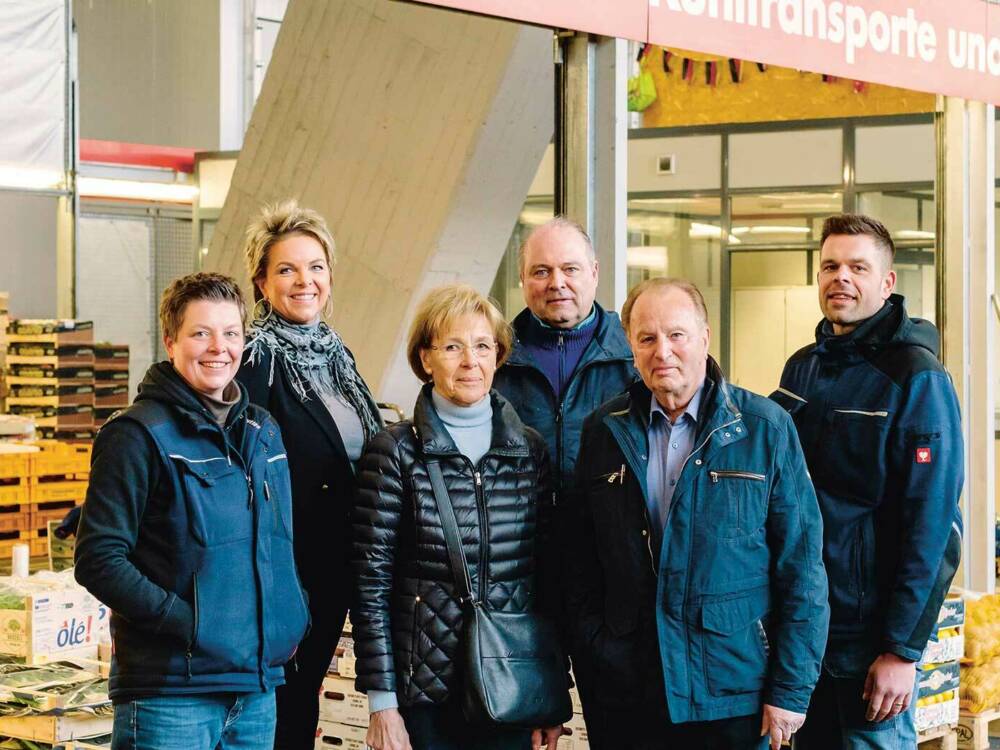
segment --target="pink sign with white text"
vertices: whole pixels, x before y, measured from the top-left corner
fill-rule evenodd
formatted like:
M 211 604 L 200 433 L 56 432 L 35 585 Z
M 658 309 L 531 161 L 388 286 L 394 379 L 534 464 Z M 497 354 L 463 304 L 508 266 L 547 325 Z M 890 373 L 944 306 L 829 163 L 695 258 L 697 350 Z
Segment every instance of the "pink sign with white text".
M 683 47 L 720 55 L 927 92 L 1000 103 L 1000 7 L 978 0 L 856 0 L 852 3 L 839 0 L 650 0 L 648 42 L 662 45 Z
M 981 0 L 681 0 L 421 0 L 426 3 L 553 27 L 578 30 L 871 82 L 1000 104 L 1000 5 Z

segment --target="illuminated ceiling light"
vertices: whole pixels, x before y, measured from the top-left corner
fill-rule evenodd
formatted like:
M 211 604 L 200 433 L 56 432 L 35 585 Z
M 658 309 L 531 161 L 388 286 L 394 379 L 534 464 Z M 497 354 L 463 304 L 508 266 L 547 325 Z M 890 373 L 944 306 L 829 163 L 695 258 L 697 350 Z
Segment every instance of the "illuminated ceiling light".
M 0 165 L 0 186 L 10 188 L 30 189 L 39 190 L 50 189 L 56 190 L 64 188 L 64 173 L 59 171 L 5 166 Z
M 807 227 L 781 226 L 774 226 L 764 225 L 762 226 L 754 226 L 749 229 L 750 234 L 784 234 L 807 235 L 811 233 L 811 229 Z
M 936 236 L 935 232 L 920 230 L 901 230 L 893 234 L 897 239 L 908 240 L 934 240 Z
M 722 240 L 722 231 L 720 227 L 713 225 L 696 222 L 692 222 L 688 235 L 692 239 L 711 239 Z M 732 244 L 741 244 L 739 239 L 731 233 L 728 240 Z
M 86 177 L 81 177 L 78 181 L 78 191 L 81 196 L 88 197 L 114 198 L 185 203 L 190 203 L 198 194 L 198 187 L 189 184 L 153 182 Z
M 667 246 L 629 246 L 626 251 L 627 265 L 634 267 L 640 267 L 660 270 L 665 273 L 668 265 L 667 250 Z

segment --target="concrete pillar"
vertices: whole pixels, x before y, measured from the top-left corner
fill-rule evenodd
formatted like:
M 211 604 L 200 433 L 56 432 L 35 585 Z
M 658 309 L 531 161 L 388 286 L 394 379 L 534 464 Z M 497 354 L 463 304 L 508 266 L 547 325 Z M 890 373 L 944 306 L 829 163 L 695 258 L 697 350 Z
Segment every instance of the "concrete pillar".
M 415 304 L 429 287 L 458 279 L 488 291 L 552 130 L 552 41 L 548 30 L 430 7 L 384 0 L 342 0 L 332 3 L 291 0 L 204 266 L 244 276 L 241 246 L 245 223 L 262 202 L 292 196 L 326 216 L 338 245 L 332 323 L 355 353 L 361 370 L 380 398 L 397 402 L 409 413 L 418 384 L 405 362 L 405 337 Z
M 556 210 L 569 216 L 586 228 L 594 243 L 600 265 L 599 302 L 609 309 L 620 309 L 627 295 L 626 258 L 628 113 L 627 108 L 628 41 L 577 33 L 563 38 L 562 108 L 557 141 L 560 157 L 557 161 L 561 174 L 556 177 L 562 204 Z
M 938 320 L 942 335 L 942 360 L 953 378 L 962 409 L 966 455 L 965 490 L 963 498 L 965 533 L 961 579 L 964 586 L 983 592 L 995 591 L 995 395 L 996 365 L 994 357 L 995 312 L 994 183 L 995 175 L 994 106 L 948 97 L 941 97 L 936 118 L 938 150 L 938 212 L 939 270 Z

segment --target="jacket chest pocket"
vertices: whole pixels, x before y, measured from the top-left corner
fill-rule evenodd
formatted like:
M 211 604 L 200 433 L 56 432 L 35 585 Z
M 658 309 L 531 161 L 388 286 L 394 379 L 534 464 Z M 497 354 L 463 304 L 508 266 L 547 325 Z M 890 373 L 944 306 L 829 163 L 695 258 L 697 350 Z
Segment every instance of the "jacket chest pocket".
M 719 468 L 708 470 L 708 489 L 702 496 L 702 509 L 704 523 L 714 536 L 728 538 L 747 536 L 754 533 L 764 525 L 767 509 L 767 474 L 748 470 Z
M 172 458 L 176 466 L 186 499 L 192 532 L 196 539 L 207 546 L 215 546 L 250 538 L 253 532 L 253 516 L 250 500 L 249 482 L 239 469 L 223 458 L 199 459 L 186 457 L 174 454 Z
M 817 472 L 823 471 L 822 486 L 835 492 L 859 500 L 864 504 L 875 505 L 882 496 L 885 479 L 885 447 L 890 427 L 891 412 L 882 409 L 843 406 L 830 409 L 827 416 L 828 433 L 816 450 L 815 455 L 823 460 L 817 461 Z

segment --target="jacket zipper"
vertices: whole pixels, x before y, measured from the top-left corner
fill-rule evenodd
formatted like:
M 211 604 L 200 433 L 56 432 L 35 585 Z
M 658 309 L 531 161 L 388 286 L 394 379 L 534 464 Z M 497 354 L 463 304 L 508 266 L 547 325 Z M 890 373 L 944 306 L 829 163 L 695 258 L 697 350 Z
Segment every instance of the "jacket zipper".
M 762 622 L 762 620 L 758 619 L 757 624 L 759 634 L 764 651 L 766 657 L 770 655 L 770 646 L 767 634 Z
M 193 648 L 195 647 L 199 621 L 198 592 L 197 572 L 192 576 L 193 580 L 193 632 L 189 642 L 186 654 L 187 670 L 187 678 L 189 682 L 192 678 L 192 670 L 191 665 Z
M 734 470 L 714 470 L 709 472 L 712 482 L 717 484 L 721 478 L 729 478 L 744 479 L 758 481 L 765 481 L 767 477 L 763 474 Z
M 479 602 L 484 602 L 486 597 L 486 587 L 488 571 L 488 566 L 489 526 L 482 489 L 481 473 L 474 469 L 475 485 L 475 492 L 480 521 L 484 533 L 480 541 L 480 563 L 478 587 L 479 591 L 478 598 Z
M 856 570 L 858 578 L 858 590 L 859 594 L 858 603 L 858 617 L 860 623 L 864 621 L 863 615 L 865 594 L 864 583 L 864 555 L 865 551 L 864 530 L 863 525 L 859 530 L 857 550 L 857 555 Z
M 416 658 L 416 648 L 419 640 L 417 631 L 418 621 L 418 609 L 422 598 L 418 594 L 415 598 L 413 611 L 411 636 L 411 649 L 408 667 L 408 674 L 411 684 L 412 680 Z M 418 580 L 418 591 L 419 589 L 419 578 Z

